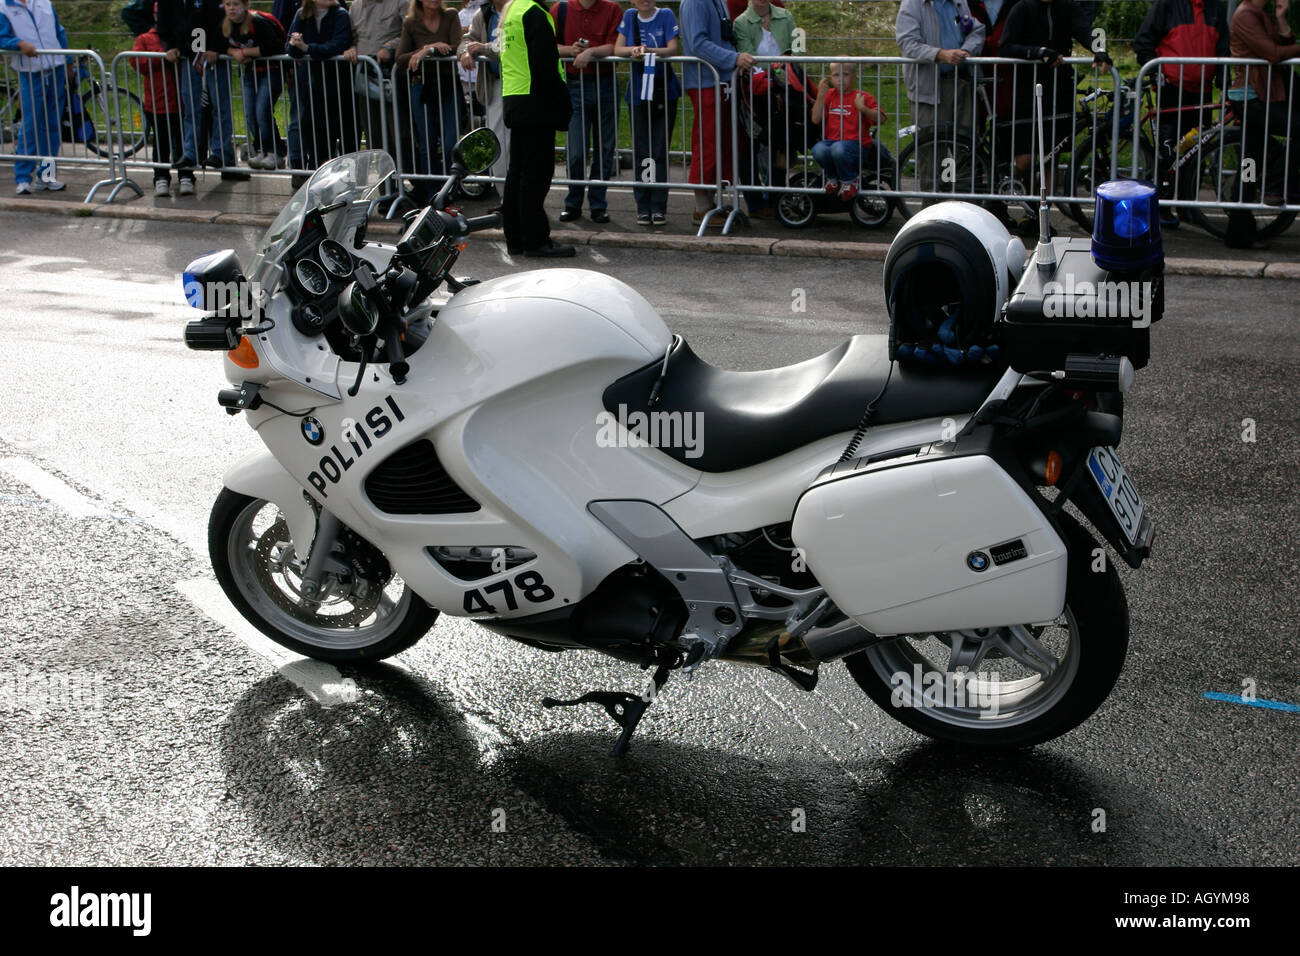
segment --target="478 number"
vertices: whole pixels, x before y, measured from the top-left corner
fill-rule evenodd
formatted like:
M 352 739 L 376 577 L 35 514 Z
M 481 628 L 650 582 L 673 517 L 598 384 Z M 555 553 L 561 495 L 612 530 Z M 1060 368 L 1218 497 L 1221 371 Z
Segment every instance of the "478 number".
M 526 600 L 533 603 L 544 603 L 551 600 L 555 597 L 554 591 L 544 583 L 542 576 L 537 571 L 526 571 L 515 576 L 513 586 L 510 580 L 504 578 L 486 586 L 469 590 L 465 593 L 463 606 L 466 614 L 485 613 L 498 613 L 497 607 L 490 603 L 484 595 L 500 593 L 508 610 L 517 610 L 519 606 L 516 591 Z

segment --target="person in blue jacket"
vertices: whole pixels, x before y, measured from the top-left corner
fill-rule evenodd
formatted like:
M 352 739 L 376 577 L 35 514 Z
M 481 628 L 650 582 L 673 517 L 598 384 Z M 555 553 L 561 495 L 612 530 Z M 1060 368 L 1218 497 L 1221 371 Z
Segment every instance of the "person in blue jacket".
M 67 37 L 50 0 L 0 0 L 0 50 L 16 52 L 21 55 L 4 57 L 5 64 L 18 72 L 22 121 L 17 137 L 16 152 L 21 155 L 49 158 L 39 165 L 34 159 L 15 162 L 14 174 L 17 195 L 30 194 L 33 189 L 55 191 L 64 189 L 65 185 L 55 179 L 52 159 L 59 154 L 61 141 L 61 123 L 66 93 L 65 72 L 71 77 L 71 68 L 64 57 L 51 54 L 38 55 L 36 50 L 67 49 Z
M 353 81 L 349 63 L 336 59 L 351 47 L 352 28 L 349 14 L 337 0 L 303 0 L 289 28 L 288 54 L 307 61 L 298 65 L 293 96 L 297 101 L 304 168 L 313 169 L 333 157 L 353 152 L 358 148 Z

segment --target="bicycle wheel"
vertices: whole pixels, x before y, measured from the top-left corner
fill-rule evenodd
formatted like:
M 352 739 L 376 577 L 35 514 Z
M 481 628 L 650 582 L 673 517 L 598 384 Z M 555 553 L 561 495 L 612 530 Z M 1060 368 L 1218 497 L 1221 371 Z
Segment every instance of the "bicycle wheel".
M 1224 131 L 1225 138 L 1220 149 L 1216 146 L 1208 150 L 1200 165 L 1200 199 L 1208 202 L 1219 201 L 1234 202 L 1244 196 L 1241 176 L 1240 127 L 1230 127 Z M 1255 220 L 1256 239 L 1263 240 L 1278 236 L 1291 226 L 1298 214 L 1294 211 L 1250 210 Z M 1227 216 L 1230 206 L 1218 207 L 1193 207 L 1189 210 L 1191 221 L 1217 238 L 1225 238 L 1227 231 Z M 1232 142 L 1234 130 L 1237 142 Z
M 973 146 L 967 130 L 958 131 L 955 144 L 951 128 L 940 127 L 936 130 L 923 132 L 903 149 L 898 158 L 898 190 L 905 195 L 899 196 L 896 206 L 905 220 L 919 212 L 925 205 L 942 200 L 936 198 L 922 199 L 915 195 L 919 192 L 988 193 L 991 178 L 988 158 Z M 934 170 L 923 183 L 918 169 L 917 154 L 929 150 L 934 161 Z
M 1094 198 L 1097 185 L 1111 178 L 1111 147 L 1108 140 L 1094 142 L 1093 136 L 1088 136 L 1079 146 L 1073 166 L 1073 182 L 1064 183 L 1063 192 L 1089 200 Z M 1153 183 L 1156 165 L 1154 148 L 1144 136 L 1139 142 L 1137 173 L 1134 177 L 1134 144 L 1131 137 L 1121 139 L 1118 155 L 1117 173 L 1120 178 L 1133 178 Z M 1094 219 L 1092 202 L 1062 204 L 1062 210 L 1086 231 L 1091 233 Z M 1061 169 L 1060 174 L 1067 180 L 1070 176 L 1070 169 Z
M 87 139 L 86 145 L 89 151 L 101 156 L 107 156 L 115 147 L 117 122 L 122 124 L 122 139 L 125 156 L 132 156 L 145 145 L 145 130 L 143 104 L 135 94 L 124 90 L 108 90 L 96 81 L 89 81 L 81 90 L 83 108 L 94 129 L 94 136 Z
M 13 143 L 17 141 L 18 132 L 21 128 L 22 117 L 20 92 L 15 84 L 10 95 L 0 98 L 0 143 Z

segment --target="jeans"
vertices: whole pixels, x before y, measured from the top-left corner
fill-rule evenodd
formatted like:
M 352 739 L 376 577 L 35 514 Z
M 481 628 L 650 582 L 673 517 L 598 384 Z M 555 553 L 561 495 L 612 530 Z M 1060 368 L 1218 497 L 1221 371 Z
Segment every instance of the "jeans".
M 237 163 L 233 143 L 233 120 L 229 70 L 228 63 L 209 64 L 203 74 L 191 65 L 179 68 L 182 109 L 182 135 L 184 158 L 198 162 L 198 139 L 203 87 L 205 77 L 212 114 L 208 148 L 209 154 L 219 157 L 224 166 L 233 166 Z
M 846 183 L 856 181 L 859 177 L 862 151 L 860 142 L 848 140 L 822 140 L 813 145 L 812 152 L 813 157 L 825 174 L 828 180 Z
M 289 104 L 289 120 L 285 135 L 285 143 L 281 145 L 282 153 L 287 152 L 288 167 L 294 169 L 303 169 L 305 160 L 302 147 L 300 110 L 307 104 L 300 103 L 299 86 L 294 75 L 290 73 L 290 79 L 294 81 L 287 88 L 287 97 Z
M 273 69 L 260 74 L 250 67 L 245 67 L 242 77 L 243 102 L 250 152 L 254 154 L 268 153 L 274 155 L 277 150 L 279 137 L 274 114 L 274 106 L 280 95 L 282 80 L 278 71 Z
M 567 175 L 570 180 L 612 180 L 618 171 L 615 153 L 617 144 L 616 137 L 617 91 L 613 71 L 603 71 L 597 76 L 570 77 L 568 83 L 573 113 L 567 135 Z M 586 188 L 591 211 L 604 211 L 607 206 L 607 186 L 593 185 Z M 584 184 L 570 185 L 564 204 L 566 208 L 580 209 L 583 201 Z M 584 175 L 585 160 L 589 147 L 593 153 L 589 177 Z
M 42 72 L 19 72 L 22 127 L 17 133 L 16 154 L 52 158 L 59 154 L 61 142 L 61 122 L 67 92 L 62 70 L 61 66 L 54 70 Z M 15 183 L 30 183 L 37 166 L 35 160 L 18 160 L 14 166 Z
M 635 182 L 666 183 L 668 178 L 668 144 L 671 138 L 677 115 L 677 100 L 671 101 L 667 107 L 634 98 L 629 106 L 629 121 L 632 127 L 635 163 L 633 175 Z M 632 188 L 638 215 L 667 214 L 668 190 L 637 187 Z
M 422 103 L 424 83 L 411 83 L 411 101 L 417 139 L 418 172 L 422 173 L 443 174 L 450 172 L 452 146 L 456 145 L 459 126 L 459 104 L 455 97 L 445 93 L 428 103 Z M 442 157 L 441 167 L 435 167 L 434 157 L 440 146 Z

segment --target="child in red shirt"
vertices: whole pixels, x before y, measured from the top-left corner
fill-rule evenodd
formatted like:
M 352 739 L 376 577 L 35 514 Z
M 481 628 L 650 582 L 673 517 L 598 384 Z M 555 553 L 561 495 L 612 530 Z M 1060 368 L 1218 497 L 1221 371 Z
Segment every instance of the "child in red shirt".
M 178 64 L 166 62 L 162 57 L 130 57 L 130 63 L 142 77 L 141 97 L 146 125 L 146 134 L 153 142 L 155 196 L 170 197 L 170 167 L 181 160 L 183 154 L 179 86 L 177 72 Z M 140 53 L 164 53 L 163 45 L 156 26 L 136 38 L 133 50 Z M 180 195 L 194 196 L 194 174 L 192 169 L 180 169 L 179 174 Z
M 864 168 L 875 171 L 879 152 L 870 134 L 871 128 L 880 124 L 887 118 L 872 96 L 855 88 L 856 68 L 851 64 L 832 63 L 828 76 L 821 81 L 812 111 L 812 121 L 822 126 L 823 139 L 813 146 L 812 155 L 826 176 L 825 190 L 829 193 L 838 193 L 842 200 L 852 199 L 859 190 L 860 171 Z

